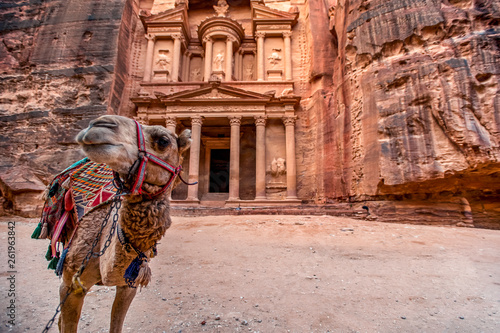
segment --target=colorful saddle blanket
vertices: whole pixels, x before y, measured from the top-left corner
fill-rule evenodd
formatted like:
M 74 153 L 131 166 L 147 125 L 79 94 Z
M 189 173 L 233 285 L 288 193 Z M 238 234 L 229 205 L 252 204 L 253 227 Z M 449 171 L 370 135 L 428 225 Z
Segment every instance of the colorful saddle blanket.
M 117 190 L 113 184 L 113 171 L 105 164 L 100 164 L 92 162 L 88 158 L 84 158 L 63 171 L 56 176 L 48 187 L 50 189 L 43 208 L 40 226 L 47 228 L 47 232 L 46 237 L 34 237 L 37 238 L 49 238 L 55 241 L 60 241 L 64 243 L 70 236 L 76 224 L 80 220 L 91 211 L 114 198 L 116 194 Z M 64 216 L 65 212 L 68 216 Z

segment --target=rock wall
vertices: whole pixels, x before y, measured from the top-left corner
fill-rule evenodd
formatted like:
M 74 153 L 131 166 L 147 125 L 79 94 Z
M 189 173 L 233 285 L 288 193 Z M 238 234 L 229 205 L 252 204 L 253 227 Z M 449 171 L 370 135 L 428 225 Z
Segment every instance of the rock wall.
M 322 136 L 318 138 L 316 154 L 323 162 L 323 172 L 318 179 L 323 198 L 355 201 L 385 199 L 413 201 L 425 199 L 428 205 L 442 200 L 468 201 L 478 218 L 499 218 L 500 204 L 493 204 L 500 197 L 500 150 L 499 146 L 500 106 L 498 88 L 500 65 L 498 61 L 500 2 L 481 0 L 470 1 L 424 0 L 331 0 L 324 2 L 330 17 L 330 31 L 335 43 L 333 77 L 333 87 L 312 95 L 307 104 L 315 115 L 323 120 Z M 325 18 L 325 10 L 311 11 L 310 22 L 317 22 Z
M 287 10 L 294 5 L 299 10 L 298 37 L 292 41 L 294 64 L 295 91 L 303 97 L 296 128 L 299 197 L 316 204 L 342 201 L 365 206 L 386 220 L 456 218 L 457 213 L 465 223 L 499 228 L 500 212 L 500 104 L 498 90 L 499 76 L 500 0 L 264 0 L 269 7 Z M 73 141 L 75 134 L 93 118 L 107 112 L 134 116 L 134 110 L 129 98 L 138 88 L 129 77 L 143 73 L 144 55 L 131 53 L 133 43 L 145 43 L 142 25 L 137 18 L 139 10 L 171 5 L 175 1 L 131 0 L 4 0 L 0 5 L 0 175 L 3 211 L 26 214 L 40 208 L 30 203 L 25 213 L 17 197 L 31 198 L 54 174 L 82 156 Z
M 19 214 L 23 212 L 23 204 L 11 199 L 13 190 L 17 193 L 41 191 L 32 184 L 47 183 L 55 174 L 83 156 L 73 141 L 76 133 L 87 125 L 91 118 L 107 113 L 111 93 L 110 113 L 119 107 L 119 98 L 127 73 L 127 46 L 129 39 L 131 21 L 136 20 L 134 1 L 118 0 L 93 0 L 89 1 L 71 0 L 4 0 L 0 5 L 0 114 L 0 181 L 4 208 L 9 212 Z M 12 169 L 18 170 L 27 181 L 25 186 L 10 184 Z

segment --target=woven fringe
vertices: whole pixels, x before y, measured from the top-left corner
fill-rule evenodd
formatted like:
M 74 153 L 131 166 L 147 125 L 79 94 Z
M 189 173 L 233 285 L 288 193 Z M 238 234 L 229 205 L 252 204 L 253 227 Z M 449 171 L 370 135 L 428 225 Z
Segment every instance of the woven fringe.
M 55 257 L 53 257 L 49 264 L 47 268 L 50 269 L 54 269 L 54 270 L 56 269 L 60 258 L 59 257 L 59 252 L 57 252 Z
M 32 239 L 38 239 L 41 233 L 42 227 L 42 225 L 40 221 L 37 226 L 33 232 L 31 236 Z
M 39 239 L 47 239 L 48 237 L 48 225 L 45 221 L 45 223 L 43 223 L 43 225 L 41 229 L 41 232 L 38 238 Z
M 151 279 L 151 269 L 150 269 L 147 261 L 148 259 L 141 251 L 138 256 L 134 259 L 125 271 L 124 278 L 127 283 L 130 287 L 135 288 L 138 286 L 147 286 Z
M 147 261 L 146 260 L 141 263 L 139 271 L 137 277 L 135 281 L 135 286 L 137 286 L 146 287 L 149 283 L 151 279 L 152 275 L 152 273 Z
M 49 244 L 48 249 L 45 255 L 45 257 L 47 261 L 51 261 L 52 257 L 52 255 L 51 244 Z
M 68 177 L 61 185 L 64 189 L 68 190 L 70 187 L 70 183 L 71 177 Z
M 48 186 L 42 193 L 40 199 L 41 197 L 41 200 L 45 202 L 48 198 L 48 196 L 50 189 Z
M 65 248 L 67 249 L 64 249 L 60 257 L 55 270 L 56 275 L 60 277 L 62 275 L 65 259 L 69 248 Z

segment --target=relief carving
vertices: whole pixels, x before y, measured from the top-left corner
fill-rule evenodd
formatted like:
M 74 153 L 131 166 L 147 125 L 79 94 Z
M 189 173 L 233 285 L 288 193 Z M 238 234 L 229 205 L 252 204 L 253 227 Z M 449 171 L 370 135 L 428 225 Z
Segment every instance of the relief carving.
M 271 163 L 271 175 L 276 178 L 278 177 L 286 174 L 286 163 L 285 159 L 281 158 L 274 158 L 272 162 Z
M 223 51 L 219 51 L 217 55 L 215 57 L 213 61 L 213 71 L 221 71 L 223 70 L 224 56 L 222 52 Z
M 244 69 L 243 80 L 245 81 L 249 81 L 253 80 L 253 69 L 254 67 L 252 63 L 248 63 L 245 67 Z
M 195 68 L 191 71 L 190 80 L 191 81 L 201 81 L 202 79 L 201 69 L 199 68 Z
M 228 5 L 226 0 L 219 0 L 217 4 L 217 6 L 213 6 L 214 9 L 218 17 L 226 17 L 228 11 L 229 5 Z
M 156 62 L 158 69 L 163 70 L 170 70 L 171 58 L 169 54 L 170 51 L 168 50 L 159 50 L 158 59 Z
M 281 52 L 281 49 L 277 48 L 273 48 L 272 51 L 273 51 L 269 57 L 267 58 L 273 69 L 274 68 L 277 67 L 276 66 L 282 59 L 278 52 Z

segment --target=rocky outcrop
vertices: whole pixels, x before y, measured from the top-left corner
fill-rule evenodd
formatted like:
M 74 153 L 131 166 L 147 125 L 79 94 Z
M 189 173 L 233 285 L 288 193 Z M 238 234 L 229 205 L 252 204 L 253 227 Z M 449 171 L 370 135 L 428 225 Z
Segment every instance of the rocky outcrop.
M 325 120 L 316 154 L 322 158 L 324 174 L 319 177 L 324 199 L 338 199 L 351 201 L 385 199 L 410 201 L 426 199 L 429 204 L 455 197 L 459 208 L 461 198 L 468 200 L 474 215 L 498 218 L 500 205 L 493 202 L 500 196 L 500 104 L 498 88 L 500 66 L 498 62 L 500 32 L 498 28 L 500 1 L 397 0 L 364 0 L 350 1 L 329 1 L 330 29 L 335 44 L 333 88 L 322 92 L 324 108 L 314 107 L 315 112 Z M 319 98 L 312 96 L 311 105 Z M 320 18 L 312 17 L 311 22 L 316 22 Z
M 133 1 L 118 0 L 102 1 L 55 0 L 47 1 L 5 0 L 0 5 L 0 110 L 0 174 L 7 175 L 20 169 L 29 170 L 30 178 L 37 183 L 47 183 L 53 175 L 82 157 L 74 142 L 75 134 L 87 125 L 89 120 L 107 112 L 109 97 L 112 93 L 110 112 L 120 104 L 115 96 L 121 96 L 124 86 L 122 82 L 127 70 L 127 57 L 122 50 L 127 48 L 130 21 L 135 19 Z M 23 201 L 29 206 L 31 198 L 14 198 L 16 193 L 40 192 L 40 188 L 34 189 L 22 182 L 17 184 L 20 188 L 13 192 L 2 186 L 2 194 L 7 212 L 11 208 L 15 214 Z

